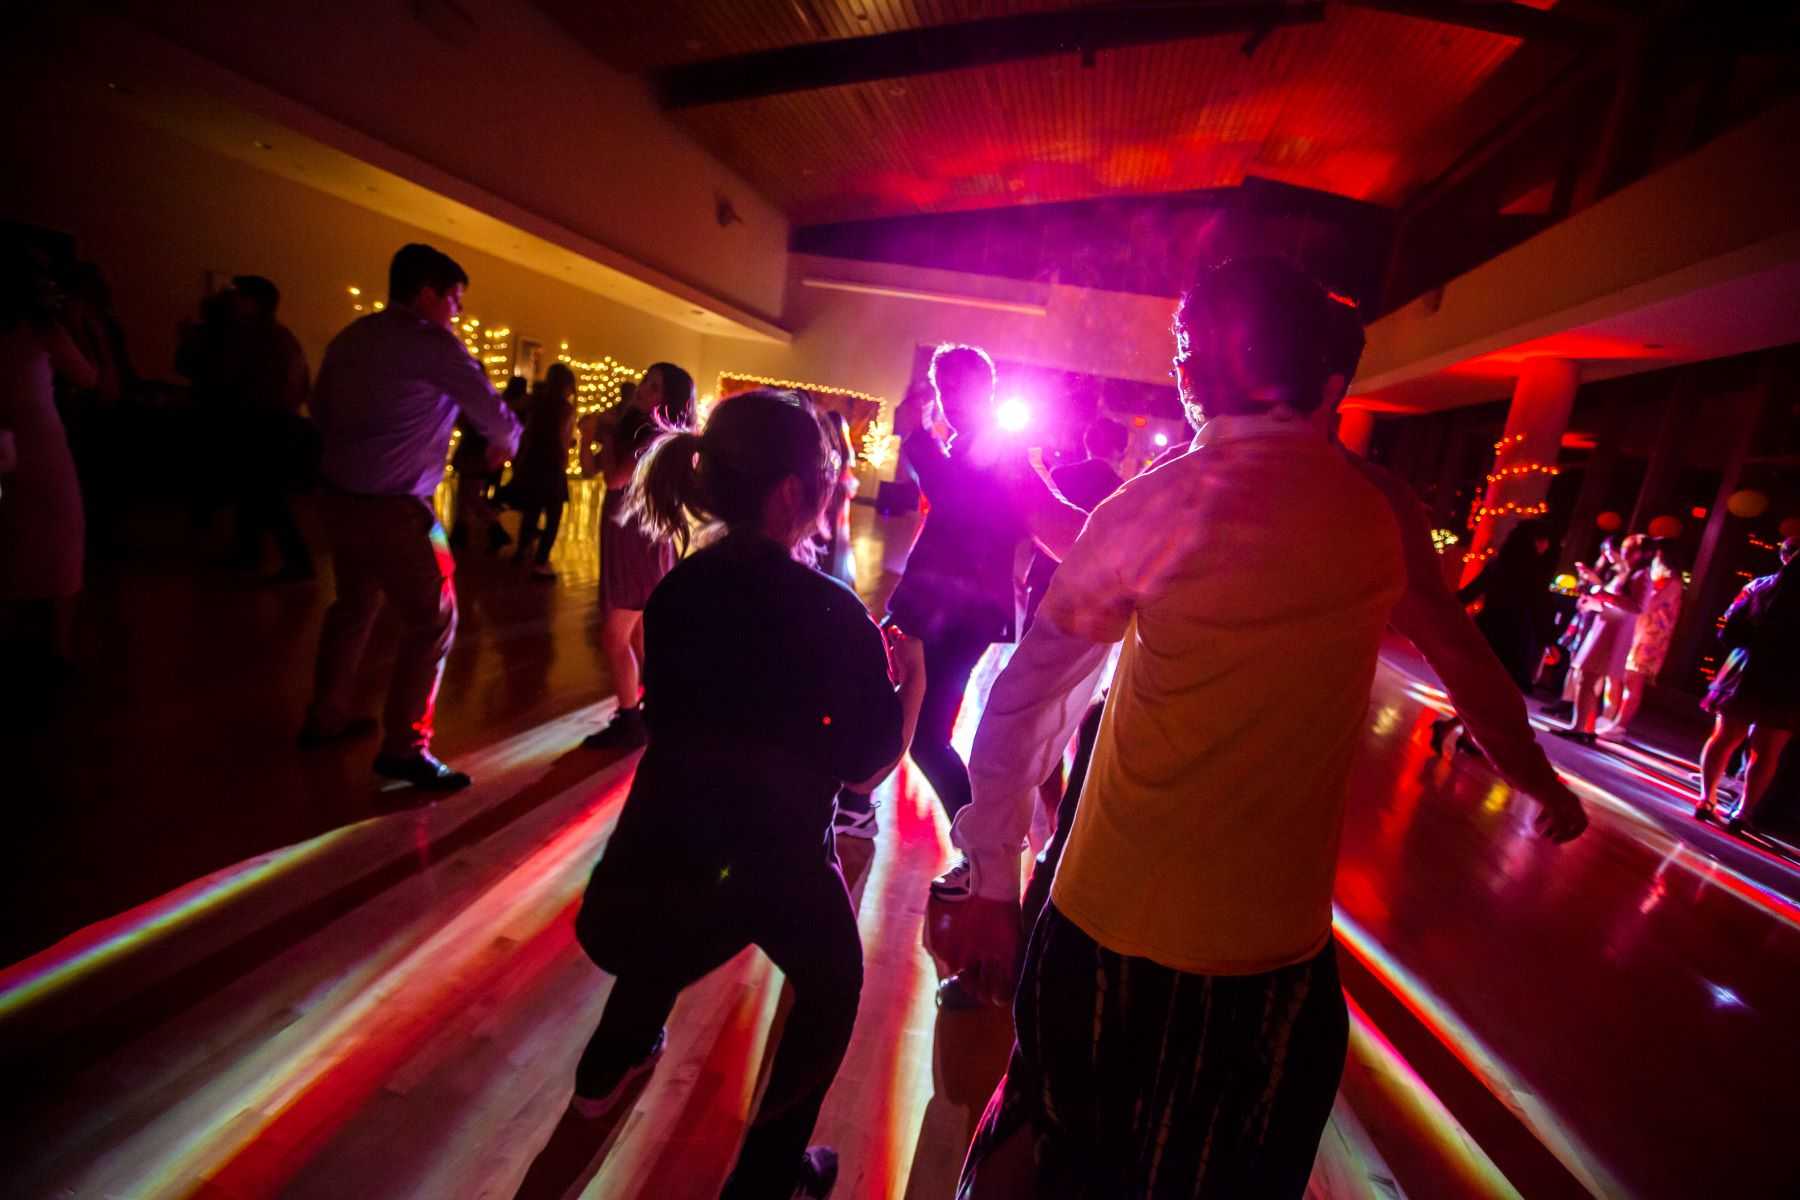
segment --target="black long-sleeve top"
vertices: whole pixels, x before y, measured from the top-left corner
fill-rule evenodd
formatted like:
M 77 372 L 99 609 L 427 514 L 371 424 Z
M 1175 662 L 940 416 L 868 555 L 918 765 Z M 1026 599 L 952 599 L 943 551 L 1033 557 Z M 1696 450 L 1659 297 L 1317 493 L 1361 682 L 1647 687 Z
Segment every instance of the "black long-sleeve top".
M 645 714 L 652 738 L 600 870 L 624 877 L 710 874 L 739 863 L 762 867 L 799 857 L 816 861 L 829 837 L 834 796 L 840 783 L 867 778 L 895 759 L 901 747 L 901 708 L 890 679 L 881 634 L 853 591 L 794 560 L 782 546 L 766 538 L 738 533 L 685 559 L 658 585 L 645 610 Z

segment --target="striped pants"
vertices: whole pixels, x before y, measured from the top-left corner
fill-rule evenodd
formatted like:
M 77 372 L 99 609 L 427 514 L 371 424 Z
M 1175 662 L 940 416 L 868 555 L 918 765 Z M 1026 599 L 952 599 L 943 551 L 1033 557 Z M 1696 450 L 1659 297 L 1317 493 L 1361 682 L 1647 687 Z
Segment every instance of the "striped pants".
M 1007 1073 L 987 1106 L 963 1169 L 957 1200 L 986 1200 L 1001 1193 L 980 1175 L 985 1161 L 1014 1135 L 1028 1130 L 1033 1142 L 1036 1182 L 1023 1196 L 1088 1200 L 1181 1197 L 1281 1200 L 1302 1197 L 1341 1076 L 1347 1044 L 1347 1020 L 1332 943 L 1310 961 L 1255 976 L 1208 976 L 1185 973 L 1101 948 L 1051 904 L 1034 926 L 1015 1003 L 1016 1040 Z

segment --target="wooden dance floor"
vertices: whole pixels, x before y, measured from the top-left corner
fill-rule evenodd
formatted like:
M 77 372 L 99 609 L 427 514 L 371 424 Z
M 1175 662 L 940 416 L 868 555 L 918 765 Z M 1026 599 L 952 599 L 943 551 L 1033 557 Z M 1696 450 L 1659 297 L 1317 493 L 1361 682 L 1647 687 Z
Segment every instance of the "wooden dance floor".
M 781 976 L 751 950 L 681 997 L 666 1057 L 615 1123 L 583 1140 L 558 1131 L 577 1057 L 605 1002 L 610 981 L 573 944 L 572 911 L 621 807 L 633 766 L 576 748 L 601 718 L 590 512 L 576 512 L 553 586 L 480 555 L 461 567 L 462 627 L 444 687 L 439 752 L 477 778 L 474 788 L 425 808 L 374 787 L 363 747 L 307 759 L 292 749 L 328 584 L 266 591 L 175 565 L 173 539 L 92 597 L 89 632 L 96 665 L 61 713 L 7 734 L 21 836 L 8 849 L 9 954 L 0 977 L 0 1049 L 7 1063 L 6 1196 L 511 1198 L 547 1143 L 529 1195 L 674 1199 L 717 1195 L 783 1014 Z M 1527 836 L 1529 812 L 1476 758 L 1433 758 L 1424 736 L 1440 700 L 1417 671 L 1383 668 L 1346 829 L 1338 928 L 1353 1016 L 1352 1057 L 1311 1185 L 1314 1197 L 1794 1195 L 1799 1174 L 1786 1148 L 1800 1048 L 1790 1026 L 1800 969 L 1800 879 L 1734 843 L 1670 818 L 1666 803 L 1568 758 L 1594 808 L 1591 835 L 1561 851 Z M 945 823 L 924 781 L 906 769 L 882 791 L 878 839 L 839 845 L 859 909 L 867 975 L 856 1033 L 815 1137 L 840 1149 L 844 1198 L 950 1197 L 969 1133 L 1004 1064 L 1011 1031 L 1003 1011 L 939 1012 L 920 935 L 927 881 L 949 860 Z M 860 508 L 864 578 L 877 578 L 880 546 Z M 972 687 L 960 734 L 971 734 L 992 661 Z M 388 660 L 376 645 L 368 674 L 381 681 Z

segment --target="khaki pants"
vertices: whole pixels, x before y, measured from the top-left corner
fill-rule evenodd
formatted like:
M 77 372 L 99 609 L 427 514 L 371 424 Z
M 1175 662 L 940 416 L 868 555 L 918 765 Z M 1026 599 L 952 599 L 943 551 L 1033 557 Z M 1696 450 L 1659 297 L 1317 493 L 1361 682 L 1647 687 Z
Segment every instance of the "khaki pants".
M 334 559 L 337 597 L 326 615 L 320 639 L 311 725 L 325 732 L 341 728 L 349 720 L 357 669 L 369 634 L 385 600 L 403 625 L 383 719 L 383 754 L 412 754 L 429 748 L 437 692 L 457 622 L 452 560 L 444 532 L 427 501 L 407 496 L 364 496 L 326 492 L 320 496 L 320 507 Z

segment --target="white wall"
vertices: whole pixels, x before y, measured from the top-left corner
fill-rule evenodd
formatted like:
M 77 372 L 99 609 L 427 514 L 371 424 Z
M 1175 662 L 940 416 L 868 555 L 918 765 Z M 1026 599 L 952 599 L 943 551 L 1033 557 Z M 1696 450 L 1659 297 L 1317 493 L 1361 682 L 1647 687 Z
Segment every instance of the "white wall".
M 771 318 L 781 310 L 789 223 L 783 215 L 660 113 L 639 81 L 615 72 L 575 42 L 528 0 L 458 0 L 456 5 L 377 0 L 354 4 L 295 0 L 126 0 L 112 8 L 144 27 L 238 75 L 568 230 L 758 315 Z M 82 29 L 104 24 L 73 2 L 55 7 L 47 36 L 95 37 Z M 742 222 L 722 228 L 715 218 L 715 195 L 728 194 Z M 22 38 L 42 50 L 42 35 Z
M 385 292 L 386 266 L 395 248 L 408 241 L 428 240 L 459 260 L 471 276 L 467 311 L 487 322 L 499 321 L 543 342 L 552 355 L 562 340 L 581 358 L 608 355 L 638 366 L 660 359 L 691 363 L 700 356 L 700 334 L 212 152 L 98 106 L 88 109 L 62 106 L 53 120 L 18 120 L 0 129 L 0 163 L 7 164 L 8 186 L 0 195 L 0 216 L 74 234 L 81 254 L 99 263 L 110 280 L 139 371 L 151 377 L 170 377 L 177 322 L 194 314 L 207 272 L 266 274 L 283 289 L 281 317 L 299 337 L 315 370 L 326 341 L 354 316 L 347 287 L 359 284 L 370 301 Z

